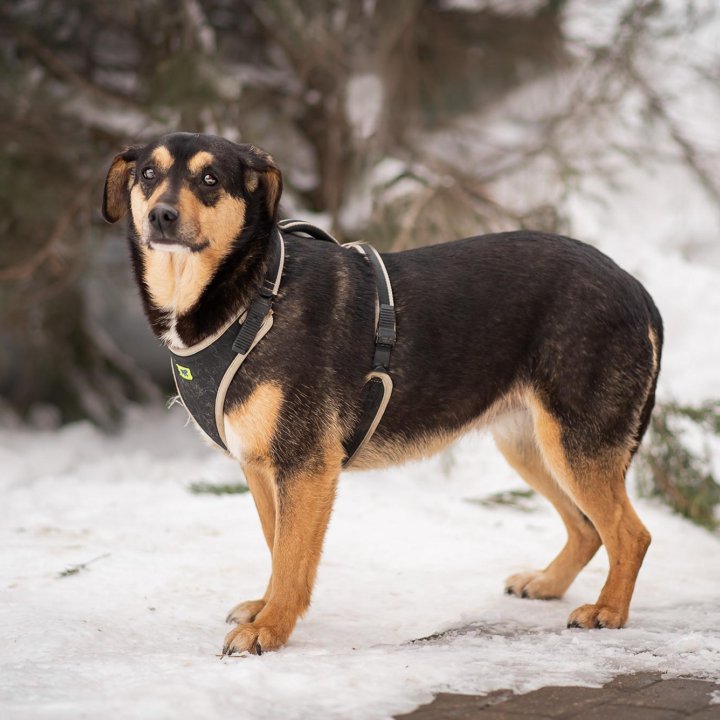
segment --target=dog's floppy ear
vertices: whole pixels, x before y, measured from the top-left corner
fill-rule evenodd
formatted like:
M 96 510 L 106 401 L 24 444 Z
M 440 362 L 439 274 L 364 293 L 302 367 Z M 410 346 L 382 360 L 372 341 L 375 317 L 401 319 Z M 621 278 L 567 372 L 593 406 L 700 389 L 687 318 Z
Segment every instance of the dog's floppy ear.
M 134 166 L 142 146 L 132 146 L 115 156 L 109 169 L 104 188 L 102 215 L 107 222 L 114 223 L 124 216 L 129 206 L 129 198 L 131 174 L 134 170 Z
M 274 221 L 277 217 L 279 204 L 282 191 L 282 175 L 279 169 L 271 159 L 270 159 L 261 179 L 265 189 L 265 198 L 266 204 L 270 218 Z
M 282 192 L 282 176 L 280 171 L 269 154 L 253 145 L 247 145 L 243 147 L 247 152 L 247 166 L 245 170 L 245 187 L 251 193 L 255 193 L 259 189 L 264 193 L 266 206 L 270 218 L 274 221 L 277 216 L 279 203 Z

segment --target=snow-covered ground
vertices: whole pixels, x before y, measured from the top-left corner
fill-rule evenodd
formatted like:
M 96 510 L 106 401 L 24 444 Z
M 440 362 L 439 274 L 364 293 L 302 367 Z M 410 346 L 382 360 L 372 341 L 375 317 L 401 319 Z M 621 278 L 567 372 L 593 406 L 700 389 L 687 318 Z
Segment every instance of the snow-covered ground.
M 527 507 L 485 506 L 471 500 L 521 485 L 485 436 L 474 435 L 436 459 L 390 471 L 346 475 L 342 480 L 311 609 L 284 650 L 259 657 L 219 657 L 226 611 L 238 601 L 261 595 L 270 564 L 251 496 L 193 495 L 186 488 L 194 481 L 235 482 L 241 475 L 233 463 L 205 448 L 177 409 L 170 413 L 132 411 L 121 437 L 109 438 L 83 423 L 50 433 L 5 430 L 0 445 L 2 508 L 0 572 L 0 718 L 204 718 L 223 715 L 238 718 L 383 718 L 412 709 L 439 691 L 478 692 L 507 687 L 523 692 L 548 684 L 600 684 L 619 673 L 646 671 L 720 679 L 720 538 L 689 524 L 655 503 L 639 501 L 639 511 L 655 538 L 637 584 L 629 627 L 620 631 L 565 630 L 566 617 L 576 605 L 594 600 L 604 580 L 607 561 L 601 552 L 560 602 L 527 601 L 503 595 L 503 579 L 512 572 L 544 565 L 564 543 L 564 531 L 553 510 L 538 498 L 526 502 Z M 61 570 L 100 557 L 83 571 L 61 578 Z

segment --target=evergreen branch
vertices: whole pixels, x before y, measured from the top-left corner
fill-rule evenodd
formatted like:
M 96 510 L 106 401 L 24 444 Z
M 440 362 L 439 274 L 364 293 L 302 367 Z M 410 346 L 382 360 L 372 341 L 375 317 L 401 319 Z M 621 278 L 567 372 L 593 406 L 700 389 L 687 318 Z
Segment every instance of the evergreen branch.
M 640 489 L 643 495 L 662 498 L 678 513 L 707 528 L 714 529 L 720 525 L 716 510 L 720 507 L 720 485 L 712 470 L 712 459 L 708 450 L 700 454 L 684 443 L 682 422 L 692 423 L 704 432 L 720 437 L 720 400 L 712 400 L 697 406 L 682 405 L 675 403 L 667 403 L 657 406 L 652 418 L 647 441 L 641 448 L 637 457 L 637 470 Z

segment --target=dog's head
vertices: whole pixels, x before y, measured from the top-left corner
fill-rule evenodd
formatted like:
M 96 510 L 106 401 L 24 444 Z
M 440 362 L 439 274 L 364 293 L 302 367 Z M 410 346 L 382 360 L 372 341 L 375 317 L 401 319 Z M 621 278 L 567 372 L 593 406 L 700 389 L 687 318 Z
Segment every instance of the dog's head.
M 247 144 L 237 144 L 216 136 L 175 132 L 145 146 L 134 146 L 117 155 L 110 166 L 105 185 L 102 212 L 107 221 L 116 222 L 129 210 L 131 214 L 131 233 L 144 250 L 152 251 L 201 253 L 206 250 L 222 255 L 228 253 L 246 225 L 275 223 L 282 186 L 281 174 L 269 155 L 257 147 Z

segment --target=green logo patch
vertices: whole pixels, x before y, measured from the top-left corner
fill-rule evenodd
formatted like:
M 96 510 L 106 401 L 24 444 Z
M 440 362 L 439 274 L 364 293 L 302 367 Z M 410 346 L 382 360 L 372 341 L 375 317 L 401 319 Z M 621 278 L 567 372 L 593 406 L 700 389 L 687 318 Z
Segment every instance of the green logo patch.
M 191 381 L 193 380 L 193 376 L 190 368 L 182 366 L 176 363 L 176 366 L 181 377 L 186 380 Z

